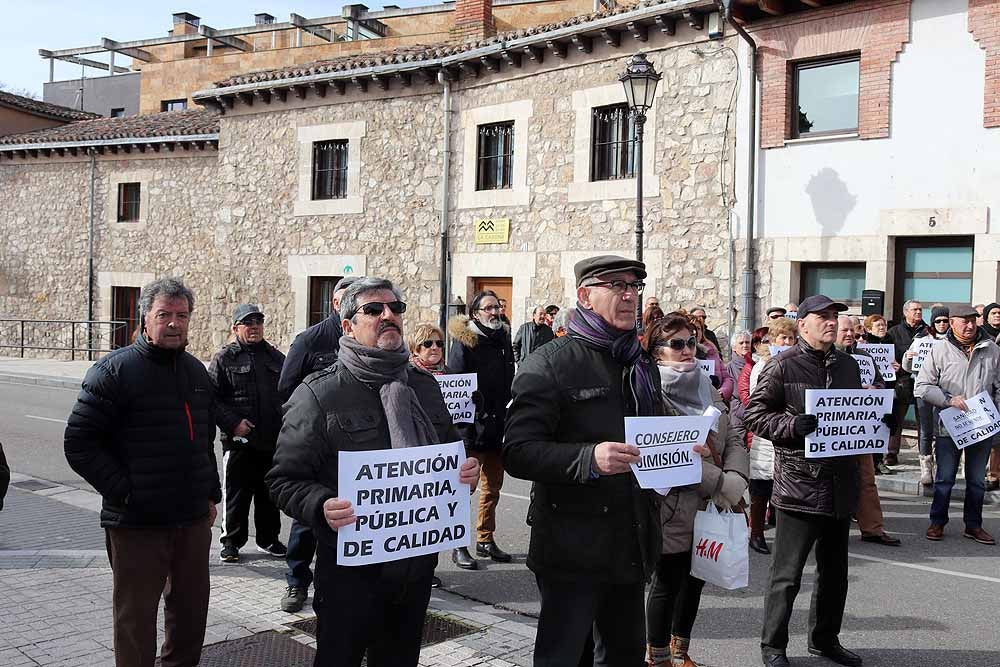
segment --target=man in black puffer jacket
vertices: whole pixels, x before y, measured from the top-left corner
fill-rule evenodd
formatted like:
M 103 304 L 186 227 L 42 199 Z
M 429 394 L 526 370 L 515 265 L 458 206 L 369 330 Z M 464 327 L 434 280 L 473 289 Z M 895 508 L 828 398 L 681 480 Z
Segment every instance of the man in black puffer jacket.
M 449 332 L 453 339 L 447 366 L 455 373 L 477 373 L 477 382 L 475 423 L 461 425 L 460 429 L 469 455 L 477 458 L 481 465 L 481 483 L 477 527 L 476 554 L 502 563 L 511 562 L 511 556 L 499 548 L 495 542 L 496 512 L 504 477 L 504 470 L 501 454 L 507 407 L 511 397 L 511 385 L 514 374 L 514 359 L 509 331 L 501 322 L 499 300 L 494 292 L 488 290 L 479 293 L 470 303 L 471 318 L 454 318 L 449 324 Z M 477 569 L 477 561 L 471 557 L 466 548 L 453 550 L 452 558 L 456 565 L 464 569 Z
M 216 414 L 223 446 L 224 502 L 220 560 L 229 563 L 239 562 L 239 550 L 247 543 L 250 503 L 254 503 L 255 540 L 259 551 L 277 557 L 286 557 L 286 547 L 279 541 L 280 513 L 271 500 L 263 479 L 271 466 L 278 433 L 281 426 L 281 401 L 278 394 L 278 380 L 285 356 L 264 339 L 264 315 L 255 304 L 243 304 L 235 310 L 232 327 L 235 339 L 214 355 L 208 370 L 216 392 Z
M 775 450 L 774 487 L 771 502 L 777 509 L 777 531 L 774 544 L 761 645 L 764 664 L 770 667 L 786 667 L 789 663 L 785 655 L 792 606 L 801 584 L 802 571 L 812 547 L 816 544 L 817 578 L 810 616 L 809 653 L 826 656 L 839 664 L 861 666 L 861 658 L 840 645 L 839 638 L 848 587 L 848 539 L 851 514 L 856 511 L 859 491 L 858 456 L 806 459 L 804 437 L 817 429 L 817 416 L 805 414 L 805 393 L 807 389 L 861 389 L 859 364 L 848 354 L 833 347 L 837 334 L 838 314 L 848 308 L 822 295 L 808 297 L 799 305 L 797 325 L 800 337 L 798 345 L 781 353 L 764 370 L 743 416 L 748 429 L 772 442 Z M 882 421 L 892 421 L 889 414 Z
M 160 596 L 167 587 L 163 666 L 197 665 L 204 640 L 210 588 L 207 555 L 221 490 L 213 447 L 216 429 L 211 381 L 202 362 L 184 351 L 194 296 L 180 281 L 168 278 L 145 285 L 139 298 L 144 330 L 132 345 L 113 352 L 90 367 L 67 423 L 64 446 L 68 464 L 103 496 L 101 524 L 106 530 L 107 551 L 113 571 L 114 656 L 118 667 L 152 667 L 156 653 L 156 619 Z

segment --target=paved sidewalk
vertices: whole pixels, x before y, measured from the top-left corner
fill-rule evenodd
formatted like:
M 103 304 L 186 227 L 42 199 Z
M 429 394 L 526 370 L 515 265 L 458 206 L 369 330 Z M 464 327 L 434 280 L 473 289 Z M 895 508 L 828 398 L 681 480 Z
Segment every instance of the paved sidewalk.
M 13 667 L 42 665 L 63 667 L 113 665 L 112 604 L 112 577 L 104 546 L 104 535 L 98 524 L 96 494 L 63 487 L 14 472 L 4 510 L 0 514 L 0 592 L 4 613 L 0 615 L 0 666 Z M 314 617 L 309 605 L 299 615 L 280 612 L 278 602 L 285 589 L 283 560 L 247 553 L 240 565 L 219 564 L 214 550 L 209 553 L 212 587 L 205 646 L 276 632 L 302 643 L 310 655 L 316 640 L 288 625 Z M 434 592 L 430 607 L 436 618 L 456 621 L 464 625 L 469 634 L 424 647 L 420 665 L 459 667 L 482 665 L 501 667 L 529 665 L 535 631 L 533 619 L 438 590 Z

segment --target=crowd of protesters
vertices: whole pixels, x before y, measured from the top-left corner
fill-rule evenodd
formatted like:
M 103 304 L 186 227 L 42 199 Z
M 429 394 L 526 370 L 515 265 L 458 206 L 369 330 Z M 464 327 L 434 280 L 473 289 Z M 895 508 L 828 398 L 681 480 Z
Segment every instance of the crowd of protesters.
M 330 317 L 298 334 L 285 356 L 266 340 L 264 311 L 246 303 L 233 312 L 231 339 L 206 366 L 185 351 L 195 295 L 177 279 L 160 279 L 143 288 L 140 298 L 142 326 L 134 343 L 103 358 L 89 370 L 65 431 L 65 452 L 70 465 L 104 496 L 101 517 L 114 576 L 114 640 L 117 665 L 146 667 L 155 664 L 157 607 L 164 597 L 166 633 L 160 660 L 164 666 L 198 664 L 205 633 L 209 593 L 208 552 L 217 503 L 223 503 L 220 561 L 237 564 L 248 540 L 251 503 L 258 551 L 287 561 L 287 589 L 278 604 L 287 612 L 302 610 L 311 588 L 318 621 L 316 665 L 416 665 L 438 555 L 356 567 L 338 565 L 337 531 L 357 520 L 351 501 L 338 495 L 337 453 L 420 446 L 462 440 L 467 448 L 459 480 L 479 492 L 474 545 L 450 553 L 455 566 L 475 571 L 481 558 L 506 563 L 513 559 L 497 543 L 496 511 L 505 474 L 532 481 L 527 565 L 535 575 L 541 599 L 534 656 L 535 666 L 628 665 L 691 667 L 703 580 L 690 575 L 695 517 L 709 506 L 748 514 L 750 548 L 771 558 L 760 647 L 764 665 L 787 666 L 788 626 L 807 558 L 815 546 L 817 576 L 809 622 L 808 651 L 847 666 L 863 661 L 838 641 L 848 588 L 847 542 L 853 517 L 864 541 L 898 547 L 901 540 L 886 533 L 874 476 L 898 467 L 905 413 L 915 402 L 922 481 L 935 489 L 926 539 L 942 540 L 960 457 L 965 452 L 964 536 L 983 544 L 995 543 L 982 524 L 983 495 L 1000 484 L 1000 450 L 990 440 L 959 450 L 937 418 L 942 408 L 967 409 L 966 399 L 985 390 L 1000 403 L 1000 306 L 932 307 L 929 327 L 916 300 L 903 305 L 904 320 L 890 328 L 883 316 L 849 317 L 846 306 L 822 295 L 767 310 L 765 327 L 734 333 L 723 350 L 702 305 L 667 312 L 650 296 L 636 321 L 647 267 L 635 260 L 603 254 L 576 264 L 574 307 L 535 306 L 528 321 L 512 333 L 505 300 L 490 290 L 474 295 L 468 315 L 454 317 L 445 331 L 433 323 L 402 324 L 407 302 L 389 279 L 346 277 L 335 286 Z M 808 389 L 893 389 L 893 410 L 881 418 L 891 432 L 888 454 L 805 459 L 804 440 L 819 424 L 804 408 Z M 701 483 L 655 492 L 640 489 L 629 467 L 639 460 L 639 448 L 624 441 L 626 416 L 701 416 L 713 407 L 721 416 L 706 441 L 693 449 L 702 460 Z M 433 375 L 476 373 L 474 421 L 454 425 Z M 862 385 L 857 357 L 867 355 L 861 342 L 893 345 L 895 380 Z M 281 510 L 294 519 L 287 548 L 279 539 Z M 915 373 L 916 348 L 929 336 L 935 343 Z M 223 475 L 219 477 L 213 441 L 221 431 Z M 771 546 L 764 535 L 776 526 Z

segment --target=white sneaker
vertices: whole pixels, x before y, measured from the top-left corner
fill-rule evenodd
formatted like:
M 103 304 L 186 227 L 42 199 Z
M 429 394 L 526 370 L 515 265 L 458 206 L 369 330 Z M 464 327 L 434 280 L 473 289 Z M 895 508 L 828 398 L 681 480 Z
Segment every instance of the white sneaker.
M 934 479 L 934 459 L 933 455 L 920 455 L 919 458 L 921 474 L 920 481 L 923 486 L 929 486 L 933 485 Z

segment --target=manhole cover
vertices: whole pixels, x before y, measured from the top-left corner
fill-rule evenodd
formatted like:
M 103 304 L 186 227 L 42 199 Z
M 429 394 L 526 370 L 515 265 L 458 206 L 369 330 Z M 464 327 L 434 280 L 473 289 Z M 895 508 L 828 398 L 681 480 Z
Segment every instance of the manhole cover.
M 479 631 L 479 627 L 458 621 L 443 615 L 432 612 L 427 612 L 425 619 L 421 646 L 426 646 L 442 642 Z M 312 636 L 316 637 L 316 618 L 290 623 L 289 626 Z
M 273 631 L 269 631 L 251 636 L 211 645 L 204 648 L 199 665 L 203 667 L 312 667 L 315 659 L 315 650 L 293 639 L 287 635 Z M 158 658 L 155 666 L 160 667 L 161 662 Z
M 38 480 L 31 479 L 14 482 L 9 485 L 24 490 L 35 491 L 53 488 L 57 485 Z

